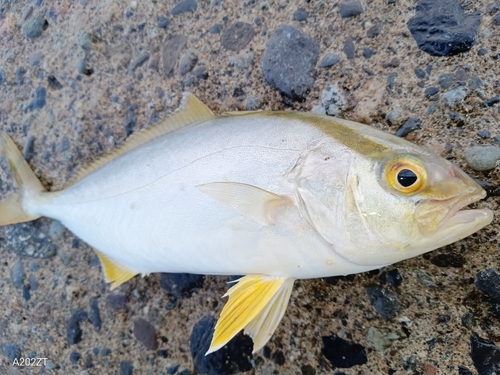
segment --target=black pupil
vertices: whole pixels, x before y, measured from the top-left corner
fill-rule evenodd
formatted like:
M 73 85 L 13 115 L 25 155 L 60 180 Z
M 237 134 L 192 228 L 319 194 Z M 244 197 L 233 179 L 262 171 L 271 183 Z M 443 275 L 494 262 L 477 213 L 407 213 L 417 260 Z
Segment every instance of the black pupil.
M 399 184 L 404 187 L 409 187 L 413 185 L 417 180 L 418 178 L 416 174 L 412 171 L 407 169 L 404 169 L 398 172 L 397 179 Z

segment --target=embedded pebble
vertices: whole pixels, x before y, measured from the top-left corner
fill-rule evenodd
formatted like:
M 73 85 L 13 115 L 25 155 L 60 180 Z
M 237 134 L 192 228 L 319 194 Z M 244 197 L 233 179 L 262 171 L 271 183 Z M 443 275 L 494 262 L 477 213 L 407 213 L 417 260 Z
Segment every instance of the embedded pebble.
M 212 34 L 217 34 L 221 32 L 223 28 L 223 25 L 219 23 L 216 23 L 210 27 L 209 32 Z
M 115 294 L 108 294 L 106 298 L 106 300 L 108 304 L 108 306 L 114 309 L 119 309 L 125 306 L 128 300 L 127 295 L 123 294 L 119 294 L 117 293 Z
M 392 328 L 382 327 L 381 328 L 375 327 L 370 327 L 368 331 L 367 337 L 367 341 L 378 351 L 382 352 L 389 348 L 397 341 L 404 337 L 400 331 Z
M 11 279 L 13 283 L 16 288 L 21 288 L 23 285 L 24 280 L 26 276 L 26 275 L 22 261 L 19 258 L 14 265 L 11 270 Z
M 378 285 L 371 285 L 367 287 L 367 292 L 371 303 L 374 307 L 378 314 L 385 320 L 389 320 L 397 316 L 401 310 L 401 304 L 397 296 L 392 292 L 386 288 L 382 287 Z
M 415 118 L 409 117 L 401 126 L 395 133 L 396 136 L 400 137 L 404 137 L 414 130 L 418 128 L 420 128 L 421 121 L 419 118 Z
M 476 276 L 475 286 L 480 290 L 487 294 L 489 298 L 493 300 L 500 301 L 500 277 L 495 269 L 488 269 L 483 271 L 478 272 Z
M 364 47 L 363 49 L 363 53 L 362 53 L 364 58 L 369 59 L 374 55 L 376 54 L 376 51 L 369 47 Z
M 332 53 L 328 53 L 330 54 L 325 55 L 321 61 L 320 63 L 320 67 L 323 68 L 327 68 L 335 65 L 340 61 L 341 57 L 339 55 Z
M 157 24 L 159 28 L 163 29 L 167 29 L 170 23 L 170 20 L 166 17 L 162 16 L 158 16 L 157 19 Z
M 93 325 L 95 331 L 100 331 L 102 324 L 98 303 L 98 297 L 92 297 L 91 296 L 89 305 L 90 309 L 89 311 L 88 318 Z
M 488 139 L 491 138 L 491 133 L 489 131 L 479 130 L 481 131 L 477 131 L 476 134 L 477 135 L 482 138 L 484 139 Z
M 181 58 L 179 66 L 179 68 L 181 75 L 184 75 L 190 72 L 194 67 L 198 61 L 198 57 L 196 53 L 192 50 L 188 50 L 185 55 Z
M 494 343 L 481 338 L 475 334 L 470 337 L 470 344 L 471 350 L 470 354 L 475 367 L 478 372 L 478 375 L 493 375 L 496 371 L 500 362 L 500 348 L 495 345 Z
M 460 254 L 452 253 L 443 253 L 432 257 L 430 261 L 433 264 L 439 267 L 446 267 L 459 268 L 463 267 L 466 262 L 466 258 Z
M 19 346 L 19 345 L 12 343 L 8 343 L 4 345 L 2 345 L 2 350 L 5 356 L 6 356 L 10 363 L 13 363 L 15 359 L 20 360 L 21 356 L 21 350 Z M 3 363 L 2 366 L 4 366 Z
M 80 34 L 79 39 L 79 44 L 82 49 L 86 51 L 90 51 L 92 43 L 92 33 L 88 32 L 84 32 Z
M 40 324 L 46 322 L 51 312 L 51 304 L 47 302 L 41 302 L 35 307 L 33 317 L 33 322 L 36 324 Z
M 29 58 L 29 63 L 31 67 L 36 67 L 40 65 L 43 60 L 44 60 L 45 56 L 41 51 L 37 51 L 37 52 L 32 53 Z
M 20 66 L 16 69 L 15 74 L 15 76 L 16 84 L 20 86 L 24 84 L 24 78 L 26 73 L 26 69 L 24 67 Z
M 385 119 L 386 119 L 387 122 L 392 125 L 400 125 L 403 121 L 403 119 L 401 111 L 397 110 L 392 110 L 387 114 Z
M 342 2 L 340 5 L 340 9 L 339 11 L 342 18 L 347 18 L 356 16 L 363 13 L 364 11 L 362 5 L 358 0 L 354 1 Z
M 329 83 L 325 90 L 322 93 L 321 100 L 321 104 L 313 108 L 312 111 L 314 113 L 323 115 L 338 116 L 346 109 L 347 105 L 347 101 L 342 91 L 338 89 L 335 85 Z
M 435 96 L 439 91 L 440 90 L 436 87 L 429 87 L 424 90 L 424 96 L 429 99 Z
M 232 24 L 222 33 L 221 38 L 221 45 L 225 48 L 229 50 L 237 52 L 241 50 L 247 46 L 253 38 L 255 34 L 254 28 L 251 24 L 242 22 L 237 22 Z
M 187 43 L 187 37 L 183 35 L 172 35 L 166 42 L 163 48 L 162 57 L 163 67 L 163 71 L 166 76 L 169 77 L 173 75 L 174 69 L 182 51 L 185 47 Z
M 347 58 L 351 60 L 354 59 L 356 50 L 354 42 L 352 38 L 348 38 L 344 43 L 343 47 L 343 51 Z
M 398 287 L 402 284 L 403 280 L 403 276 L 401 274 L 398 269 L 393 269 L 391 270 L 383 273 L 385 276 L 386 280 L 388 280 L 394 287 Z
M 267 82 L 272 86 L 278 89 L 293 100 L 302 100 L 315 81 L 312 74 L 319 57 L 319 45 L 314 39 L 305 34 L 301 30 L 289 25 L 283 25 L 278 27 L 267 43 L 262 57 L 261 64 L 264 76 Z
M 30 111 L 43 108 L 46 104 L 46 91 L 45 87 L 37 87 L 35 90 L 34 98 L 33 99 L 29 106 Z
M 23 34 L 27 37 L 33 39 L 41 36 L 46 26 L 46 22 L 44 18 L 41 16 L 34 16 L 26 21 L 23 26 L 22 29 Z
M 204 275 L 188 274 L 166 273 L 161 273 L 160 283 L 160 287 L 165 290 L 171 295 L 179 299 L 184 298 L 188 298 L 194 293 L 203 287 L 205 277 Z
M 61 238 L 63 234 L 66 229 L 62 224 L 61 222 L 57 220 L 53 220 L 50 225 L 49 230 L 49 235 L 51 239 L 56 240 Z
M 176 4 L 172 10 L 171 14 L 174 15 L 178 15 L 184 13 L 190 12 L 194 12 L 197 8 L 197 4 L 196 0 L 184 0 L 177 4 Z
M 350 341 L 345 340 L 337 336 L 323 336 L 322 338 L 323 344 L 322 353 L 331 363 L 334 368 L 350 368 L 357 365 L 361 365 L 367 363 L 367 357 L 365 348 L 361 345 Z
M 481 21 L 481 14 L 479 11 L 469 14 L 465 14 L 464 10 L 457 0 L 420 0 L 416 8 L 416 14 L 407 23 L 409 29 L 419 48 L 423 51 L 433 56 L 452 56 L 470 50 L 474 44 L 477 36 L 479 25 Z
M 241 53 L 237 55 L 233 56 L 229 56 L 229 62 L 235 66 L 236 67 L 241 69 L 245 69 L 251 66 L 253 62 L 255 54 L 253 51 L 252 51 L 245 53 Z
M 449 73 L 444 73 L 446 74 L 441 74 L 438 78 L 438 82 L 441 88 L 444 89 L 449 89 L 453 83 L 454 79 L 454 75 Z
M 250 337 L 240 332 L 227 344 L 217 351 L 208 355 L 205 355 L 209 348 L 216 322 L 214 317 L 210 316 L 205 316 L 194 325 L 190 338 L 190 349 L 193 360 L 195 373 L 208 374 L 229 375 L 252 370 L 254 361 L 252 353 L 253 343 Z
M 247 97 L 246 110 L 255 110 L 260 109 L 263 103 L 262 99 L 254 97 L 249 97 L 248 99 Z
M 88 316 L 86 312 L 82 310 L 77 310 L 79 311 L 74 312 L 68 321 L 67 326 L 67 332 L 66 337 L 68 346 L 73 345 L 79 343 L 82 339 L 83 332 L 80 327 L 80 323 L 87 320 Z
M 148 321 L 140 317 L 134 318 L 134 325 L 133 332 L 136 339 L 142 343 L 147 349 L 152 350 L 156 350 L 158 347 L 158 342 L 155 327 Z
M 426 286 L 435 286 L 435 282 L 433 277 L 428 274 L 425 270 L 419 269 L 416 272 L 416 276 L 421 285 Z
M 465 152 L 465 158 L 468 166 L 474 170 L 479 171 L 487 171 L 495 168 L 498 161 L 500 157 L 500 148 L 493 146 L 475 146 L 468 148 Z
M 70 355 L 70 361 L 73 363 L 77 363 L 81 357 L 81 354 L 79 352 L 75 351 L 73 351 Z
M 133 366 L 131 362 L 129 361 L 121 361 L 120 364 L 120 375 L 133 375 Z
M 128 71 L 131 72 L 135 72 L 135 70 L 145 64 L 149 59 L 150 55 L 147 53 L 141 53 L 139 56 L 129 62 Z
M 468 87 L 473 90 L 484 88 L 484 83 L 480 77 L 476 76 L 472 76 L 468 83 Z
M 491 107 L 495 105 L 496 104 L 500 103 L 500 96 L 497 95 L 483 102 L 483 107 Z
M 454 108 L 461 104 L 467 95 L 467 91 L 462 87 L 457 87 L 443 94 L 442 98 L 443 100 L 449 107 Z
M 33 158 L 34 154 L 34 143 L 36 139 L 34 135 L 30 134 L 28 134 L 22 152 L 23 156 L 26 161 L 30 161 Z
M 301 8 L 299 8 L 293 15 L 292 20 L 297 21 L 306 21 L 309 16 L 309 14 L 305 9 Z

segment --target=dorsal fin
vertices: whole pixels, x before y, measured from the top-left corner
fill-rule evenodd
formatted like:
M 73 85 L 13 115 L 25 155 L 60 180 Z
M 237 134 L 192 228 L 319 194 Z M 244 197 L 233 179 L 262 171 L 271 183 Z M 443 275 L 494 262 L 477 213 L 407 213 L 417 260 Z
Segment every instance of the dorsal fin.
M 158 137 L 172 132 L 176 130 L 195 125 L 214 118 L 215 116 L 211 110 L 200 101 L 197 97 L 190 93 L 185 93 L 179 109 L 162 121 L 150 127 L 133 134 L 125 141 L 125 143 L 110 153 L 100 158 L 78 172 L 66 185 L 66 188 L 74 184 L 98 169 L 107 164 L 116 158 Z

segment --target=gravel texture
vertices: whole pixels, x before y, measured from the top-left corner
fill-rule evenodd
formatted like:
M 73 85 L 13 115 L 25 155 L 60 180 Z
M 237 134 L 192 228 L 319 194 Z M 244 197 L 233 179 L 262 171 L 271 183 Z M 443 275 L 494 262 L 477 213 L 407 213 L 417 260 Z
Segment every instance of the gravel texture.
M 14 139 L 47 189 L 57 192 L 84 166 L 116 148 L 131 134 L 162 119 L 178 107 L 183 91 L 193 92 L 216 113 L 238 110 L 316 110 L 371 125 L 393 134 L 410 118 L 419 120 L 419 125 L 404 137 L 443 156 L 479 180 L 489 195 L 475 206 L 497 209 L 500 192 L 496 152 L 488 157 L 488 171 L 471 163 L 466 151 L 478 146 L 498 148 L 500 136 L 499 81 L 500 6 L 494 1 L 422 1 L 400 0 L 346 1 L 281 1 L 171 0 L 150 2 L 85 0 L 71 1 L 3 1 L 0 5 L 0 127 Z M 441 249 L 378 271 L 344 277 L 297 281 L 285 316 L 267 345 L 253 355 L 251 338 L 241 333 L 220 351 L 205 357 L 214 324 L 226 301 L 220 297 L 228 290 L 230 277 L 156 274 L 134 278 L 112 292 L 105 282 L 99 262 L 91 247 L 43 217 L 37 221 L 0 228 L 0 374 L 245 374 L 357 375 L 362 374 L 494 374 L 500 359 L 500 302 L 498 297 L 499 231 L 498 221 L 473 236 Z M 49 358 L 43 368 L 12 368 L 13 360 L 24 356 Z M 13 192 L 16 187 L 2 160 L 0 171 L 0 199 Z M 360 3 L 362 12 L 343 19 L 344 4 Z M 440 15 L 443 24 L 432 25 Z M 436 28 L 429 39 L 428 27 Z M 473 162 L 485 157 L 480 152 Z

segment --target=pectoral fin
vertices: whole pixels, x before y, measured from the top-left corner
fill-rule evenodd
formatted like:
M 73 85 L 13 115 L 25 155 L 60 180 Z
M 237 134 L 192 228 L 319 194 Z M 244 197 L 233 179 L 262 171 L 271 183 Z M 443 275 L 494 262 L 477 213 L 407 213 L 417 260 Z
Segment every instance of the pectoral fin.
M 198 189 L 223 205 L 236 211 L 263 225 L 273 225 L 277 211 L 280 207 L 284 207 L 292 203 L 289 198 L 275 194 L 266 190 L 248 184 L 233 182 L 215 182 L 196 186 Z
M 229 296 L 229 300 L 223 309 L 215 328 L 214 336 L 207 354 L 217 351 L 233 338 L 237 333 L 243 329 L 254 339 L 254 352 L 262 348 L 272 335 L 283 316 L 286 309 L 293 285 L 294 279 L 257 275 L 249 275 L 240 279 L 238 283 L 229 289 L 225 296 Z
M 118 263 L 109 259 L 105 255 L 100 252 L 96 250 L 95 251 L 99 258 L 101 262 L 105 276 L 106 282 L 111 283 L 111 290 L 115 289 L 115 288 L 124 283 L 133 277 L 138 274 L 138 272 L 132 271 Z

